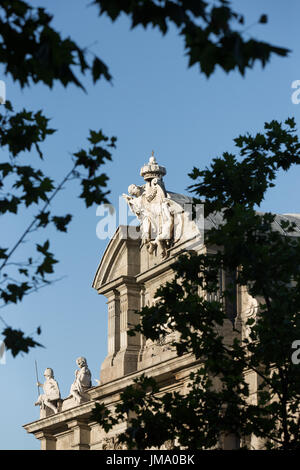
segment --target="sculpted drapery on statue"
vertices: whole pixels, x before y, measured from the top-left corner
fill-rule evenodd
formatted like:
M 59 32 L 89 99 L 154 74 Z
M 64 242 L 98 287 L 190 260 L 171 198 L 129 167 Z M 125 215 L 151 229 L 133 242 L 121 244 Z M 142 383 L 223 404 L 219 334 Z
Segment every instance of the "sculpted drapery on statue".
M 245 305 L 242 311 L 243 318 L 244 322 L 244 337 L 249 341 L 251 341 L 251 327 L 254 325 L 250 326 L 248 323 L 247 325 L 248 320 L 253 320 L 255 325 L 256 318 L 258 314 L 259 308 L 259 304 L 258 300 L 250 295 L 248 291 L 246 291 L 246 300 Z
M 70 397 L 72 395 L 77 403 L 81 403 L 82 399 L 86 399 L 86 391 L 92 386 L 91 379 L 91 373 L 88 367 L 86 359 L 83 357 L 79 357 L 76 361 L 79 368 L 75 372 L 75 380 L 71 386 L 70 393 Z
M 139 219 L 142 238 L 142 243 L 146 245 L 148 252 L 158 254 L 157 251 L 160 251 L 162 258 L 166 258 L 168 254 L 168 249 L 172 244 L 174 240 L 174 211 L 172 206 L 172 202 L 167 196 L 162 177 L 166 174 L 165 167 L 158 165 L 152 151 L 152 155 L 149 160 L 148 164 L 144 165 L 141 170 L 141 175 L 147 183 L 141 186 L 131 184 L 128 189 L 129 195 L 123 194 L 131 210 Z
M 58 412 L 57 402 L 60 398 L 60 392 L 59 387 L 57 382 L 54 378 L 54 374 L 52 368 L 47 368 L 44 373 L 45 380 L 44 384 L 37 382 L 38 387 L 42 387 L 44 393 L 39 396 L 37 401 L 34 405 L 40 405 L 41 409 L 44 409 L 46 406 L 56 413 Z
M 46 368 L 44 373 L 45 381 L 43 385 L 37 380 L 37 386 L 43 388 L 43 393 L 39 395 L 38 399 L 35 405 L 40 406 L 41 414 L 41 418 L 45 418 L 49 415 L 48 411 L 51 410 L 56 414 L 60 411 L 64 411 L 63 404 L 64 400 L 61 400 L 61 396 L 58 383 L 54 378 L 53 368 Z M 76 406 L 89 399 L 87 392 L 88 389 L 92 387 L 91 373 L 88 367 L 86 359 L 84 357 L 80 357 L 75 361 L 79 368 L 75 372 L 75 379 L 71 386 L 70 391 L 69 398 L 74 397 L 73 406 Z

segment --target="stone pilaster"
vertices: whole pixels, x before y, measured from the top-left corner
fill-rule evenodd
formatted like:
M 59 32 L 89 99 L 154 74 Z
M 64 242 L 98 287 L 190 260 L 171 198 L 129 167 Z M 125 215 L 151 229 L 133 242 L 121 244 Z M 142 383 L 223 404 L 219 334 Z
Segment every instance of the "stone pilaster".
M 71 440 L 72 444 L 71 443 L 72 450 L 89 450 L 90 448 L 90 428 L 87 423 L 84 422 L 76 419 L 68 423 L 68 428 L 72 431 L 73 435 Z
M 40 431 L 34 434 L 36 438 L 40 440 L 41 444 L 41 450 L 56 450 L 56 439 L 50 432 L 44 431 Z
M 108 300 L 108 355 L 114 356 L 118 352 L 120 348 L 120 298 L 118 290 L 114 290 Z
M 122 365 L 122 376 L 137 370 L 137 360 L 141 345 L 140 334 L 133 336 L 128 335 L 128 330 L 139 323 L 139 317 L 135 312 L 140 310 L 141 306 L 141 299 L 140 286 L 135 283 L 125 283 L 120 289 L 120 303 L 121 307 L 120 320 L 120 350 L 118 354 L 118 359 L 116 358 Z
M 111 380 L 111 375 L 114 359 L 116 355 L 120 348 L 120 298 L 118 289 L 114 289 L 107 294 L 108 303 L 108 354 L 101 366 L 100 377 L 102 383 Z
M 139 317 L 134 312 L 140 310 L 141 304 L 141 287 L 136 282 L 134 277 L 125 276 L 118 286 L 105 294 L 108 299 L 109 316 L 108 317 L 108 329 L 109 333 L 108 344 L 108 355 L 102 365 L 100 375 L 101 384 L 105 383 L 128 374 L 137 370 L 137 361 L 141 345 L 140 335 L 131 336 L 127 335 L 130 328 L 138 323 Z

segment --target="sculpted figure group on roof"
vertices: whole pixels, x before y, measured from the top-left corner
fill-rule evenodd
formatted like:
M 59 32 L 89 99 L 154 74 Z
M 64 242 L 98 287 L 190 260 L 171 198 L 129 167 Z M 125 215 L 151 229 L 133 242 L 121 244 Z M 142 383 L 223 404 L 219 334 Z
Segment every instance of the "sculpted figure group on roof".
M 166 173 L 165 167 L 158 165 L 152 151 L 149 162 L 143 166 L 140 173 L 147 183 L 141 186 L 131 184 L 128 188 L 128 194 L 123 194 L 132 212 L 136 215 L 140 222 L 140 226 L 142 242 L 146 247 L 149 253 L 157 253 L 158 250 L 161 254 L 162 258 L 166 258 L 168 254 L 167 250 L 172 244 L 174 240 L 174 210 L 172 206 L 172 201 L 168 197 L 164 186 L 163 177 Z
M 61 397 L 58 383 L 54 378 L 54 373 L 52 368 L 46 368 L 44 373 L 45 381 L 43 385 L 37 380 L 37 386 L 43 388 L 43 393 L 39 395 L 38 399 L 35 405 L 40 406 L 42 410 L 47 407 L 56 414 L 60 411 Z M 71 386 L 69 396 L 68 398 L 73 397 L 77 405 L 81 404 L 84 400 L 88 399 L 86 392 L 91 386 L 92 388 L 91 373 L 88 367 L 86 359 L 83 357 L 79 357 L 76 361 L 79 368 L 75 370 L 75 379 Z

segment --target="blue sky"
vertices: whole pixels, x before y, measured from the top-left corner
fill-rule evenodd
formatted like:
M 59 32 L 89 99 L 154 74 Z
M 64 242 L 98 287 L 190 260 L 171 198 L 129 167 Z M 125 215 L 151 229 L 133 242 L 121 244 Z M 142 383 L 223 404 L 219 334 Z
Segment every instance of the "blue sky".
M 102 129 L 105 134 L 118 136 L 117 149 L 113 153 L 113 161 L 105 166 L 110 179 L 111 203 L 117 204 L 119 195 L 126 191 L 129 184 L 142 182 L 139 173 L 140 168 L 148 159 L 153 148 L 159 162 L 167 167 L 166 184 L 168 190 L 185 193 L 189 182 L 188 174 L 193 166 L 204 167 L 224 151 L 234 149 L 232 139 L 242 133 L 260 131 L 265 121 L 276 119 L 281 120 L 294 115 L 299 129 L 300 105 L 291 104 L 292 82 L 300 78 L 299 59 L 300 52 L 299 27 L 300 4 L 297 0 L 281 1 L 267 0 L 234 2 L 237 10 L 245 15 L 248 25 L 255 23 L 262 13 L 268 13 L 269 21 L 268 25 L 254 25 L 246 33 L 252 36 L 292 50 L 289 58 L 273 58 L 264 70 L 258 64 L 243 77 L 236 73 L 226 74 L 219 69 L 209 80 L 200 74 L 197 67 L 188 69 L 182 40 L 173 28 L 165 37 L 151 29 L 137 28 L 131 32 L 127 18 L 123 17 L 115 23 L 104 17 L 98 18 L 96 8 L 83 1 L 70 2 L 58 0 L 40 1 L 29 2 L 34 5 L 45 6 L 54 16 L 54 26 L 65 36 L 70 35 L 83 47 L 88 46 L 108 64 L 113 78 L 113 86 L 103 81 L 94 86 L 89 78 L 85 80 L 86 94 L 72 86 L 66 89 L 58 84 L 51 91 L 39 84 L 23 90 L 3 76 L 3 70 L 0 66 L 0 78 L 6 81 L 7 97 L 17 108 L 25 106 L 34 110 L 42 108 L 47 116 L 52 117 L 51 126 L 59 130 L 42 147 L 47 156 L 42 168 L 57 180 L 64 176 L 71 164 L 70 153 L 84 146 L 89 129 Z M 107 321 L 106 302 L 91 287 L 92 280 L 108 241 L 99 240 L 96 236 L 96 207 L 87 209 L 77 197 L 78 189 L 73 185 L 57 197 L 53 205 L 58 214 L 73 213 L 74 217 L 67 235 L 57 233 L 53 230 L 41 234 L 42 241 L 50 236 L 52 249 L 59 261 L 55 275 L 63 280 L 28 297 L 19 305 L 8 306 L 0 312 L 6 322 L 30 334 L 41 324 L 42 330 L 40 340 L 44 346 L 16 359 L 7 354 L 6 365 L 0 365 L 0 423 L 0 449 L 39 449 L 39 442 L 22 429 L 22 425 L 38 419 L 39 411 L 34 405 L 36 394 L 34 360 L 38 362 L 40 381 L 45 367 L 53 368 L 63 396 L 67 395 L 74 376 L 76 358 L 82 355 L 86 357 L 94 378 L 99 378 L 100 365 L 106 354 Z M 300 168 L 279 176 L 276 187 L 267 194 L 261 209 L 279 213 L 300 212 L 299 180 Z M 25 211 L 17 217 L 9 217 L 1 226 L 1 244 L 16 239 L 29 222 L 29 215 Z M 22 248 L 24 253 L 31 248 L 29 243 Z

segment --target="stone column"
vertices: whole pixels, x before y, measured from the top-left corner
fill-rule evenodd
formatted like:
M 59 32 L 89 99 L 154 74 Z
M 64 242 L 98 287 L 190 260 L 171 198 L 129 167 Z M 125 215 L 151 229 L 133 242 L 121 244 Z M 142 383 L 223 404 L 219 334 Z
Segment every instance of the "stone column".
M 40 431 L 34 434 L 36 438 L 40 440 L 41 444 L 41 450 L 56 450 L 56 438 L 50 433 L 46 431 Z
M 73 433 L 73 439 L 71 439 L 71 449 L 74 450 L 90 450 L 90 428 L 87 423 L 80 420 L 75 419 L 68 423 L 68 427 Z

